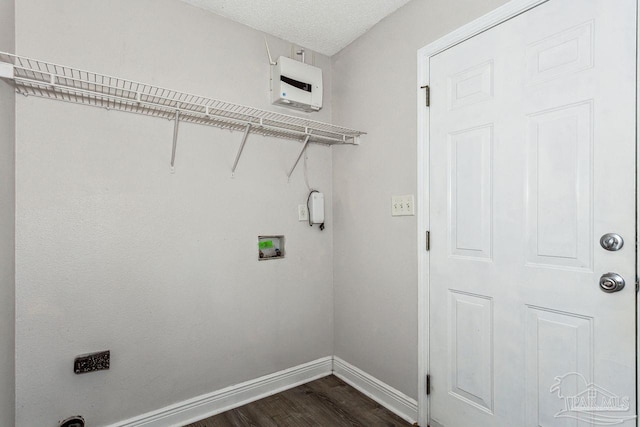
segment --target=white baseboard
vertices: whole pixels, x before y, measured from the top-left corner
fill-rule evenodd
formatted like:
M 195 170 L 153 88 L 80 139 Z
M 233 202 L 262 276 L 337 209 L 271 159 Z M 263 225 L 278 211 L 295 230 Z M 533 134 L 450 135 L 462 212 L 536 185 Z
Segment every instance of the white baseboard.
M 407 421 L 411 423 L 415 423 L 418 417 L 418 405 L 416 400 L 393 388 L 365 372 L 343 360 L 338 357 L 334 356 L 333 361 L 333 373 L 338 377 L 350 385 Z
M 248 381 L 191 399 L 111 425 L 110 427 L 164 427 L 183 426 L 266 397 L 331 374 L 332 370 L 332 357 L 328 356 L 314 361 Z
M 113 424 L 108 427 L 177 427 L 192 423 L 300 385 L 333 374 L 407 421 L 411 423 L 416 422 L 418 414 L 417 402 L 413 399 L 345 361 L 337 357 L 328 356 L 317 360 L 248 381 L 171 405 L 164 408 Z

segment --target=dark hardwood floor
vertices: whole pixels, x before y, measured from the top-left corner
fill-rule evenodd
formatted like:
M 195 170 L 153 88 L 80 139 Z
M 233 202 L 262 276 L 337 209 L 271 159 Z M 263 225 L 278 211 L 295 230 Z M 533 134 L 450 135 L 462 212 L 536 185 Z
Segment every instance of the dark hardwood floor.
M 187 427 L 277 427 L 321 426 L 325 427 L 358 426 L 407 426 L 411 425 L 374 401 L 359 392 L 335 376 L 331 375 L 246 405 L 186 426 Z

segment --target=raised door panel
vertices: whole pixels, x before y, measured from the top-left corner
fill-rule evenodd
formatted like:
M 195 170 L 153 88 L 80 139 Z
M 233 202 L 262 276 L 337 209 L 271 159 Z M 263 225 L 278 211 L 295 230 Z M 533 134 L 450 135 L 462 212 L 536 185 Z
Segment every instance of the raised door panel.
M 592 190 L 593 174 L 592 151 L 591 101 L 577 104 L 565 106 L 537 113 L 529 116 L 528 137 L 528 152 L 527 217 L 528 261 L 530 265 L 577 269 L 590 271 L 592 267 L 592 225 L 593 221 Z
M 459 400 L 491 414 L 494 406 L 493 383 L 494 374 L 493 353 L 493 301 L 489 297 L 454 291 L 449 291 L 449 349 L 450 361 L 449 365 L 450 379 L 449 393 Z
M 593 45 L 594 22 L 590 21 L 580 25 L 570 28 L 531 44 L 526 48 L 527 66 L 527 76 L 529 84 L 535 84 L 551 80 L 593 67 L 594 62 Z
M 525 323 L 526 393 L 526 427 L 579 426 L 577 419 L 563 412 L 566 408 L 566 399 L 577 396 L 586 389 L 593 374 L 593 321 L 591 317 L 534 306 L 527 306 Z
M 449 109 L 457 109 L 479 103 L 491 99 L 493 95 L 493 61 L 486 62 L 454 74 L 448 78 L 449 96 Z
M 493 125 L 485 126 L 459 131 L 449 135 L 449 238 L 450 255 L 454 256 L 484 260 L 491 260 L 492 234 L 492 175 L 491 166 Z

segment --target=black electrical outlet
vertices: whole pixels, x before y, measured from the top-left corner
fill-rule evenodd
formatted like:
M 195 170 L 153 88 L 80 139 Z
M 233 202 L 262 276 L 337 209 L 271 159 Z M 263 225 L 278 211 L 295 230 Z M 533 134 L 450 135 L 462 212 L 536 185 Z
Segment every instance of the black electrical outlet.
M 74 363 L 74 373 L 79 374 L 102 370 L 106 370 L 110 368 L 110 350 L 76 356 Z

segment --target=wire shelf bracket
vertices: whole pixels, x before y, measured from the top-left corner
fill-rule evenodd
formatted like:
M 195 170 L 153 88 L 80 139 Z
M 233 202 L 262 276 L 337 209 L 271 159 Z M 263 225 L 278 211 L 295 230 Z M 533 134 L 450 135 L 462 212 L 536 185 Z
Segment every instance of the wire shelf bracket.
M 308 145 L 310 141 L 310 135 L 306 135 L 308 136 L 305 138 L 303 146 L 294 164 L 290 170 L 287 176 L 287 178 L 289 181 L 302 156 L 306 150 Z
M 231 172 L 233 177 L 250 134 L 294 140 L 304 143 L 300 154 L 288 175 L 289 179 L 309 143 L 328 145 L 358 145 L 360 138 L 365 132 L 321 122 L 241 105 L 96 73 L 7 53 L 0 51 L 0 78 L 12 81 L 18 94 L 45 98 L 168 119 L 174 121 L 173 141 L 170 165 L 173 173 L 175 167 L 179 122 L 186 122 L 244 132 Z
M 245 132 L 244 131 L 243 137 L 232 168 L 232 177 L 234 176 L 239 160 L 244 149 L 245 144 L 247 140 L 249 133 L 251 129 L 251 123 L 250 123 L 246 125 Z
M 179 124 L 180 112 L 178 109 L 175 113 L 173 139 L 171 159 L 170 166 L 171 164 L 171 171 L 175 173 L 175 161 L 177 145 L 178 133 Z

